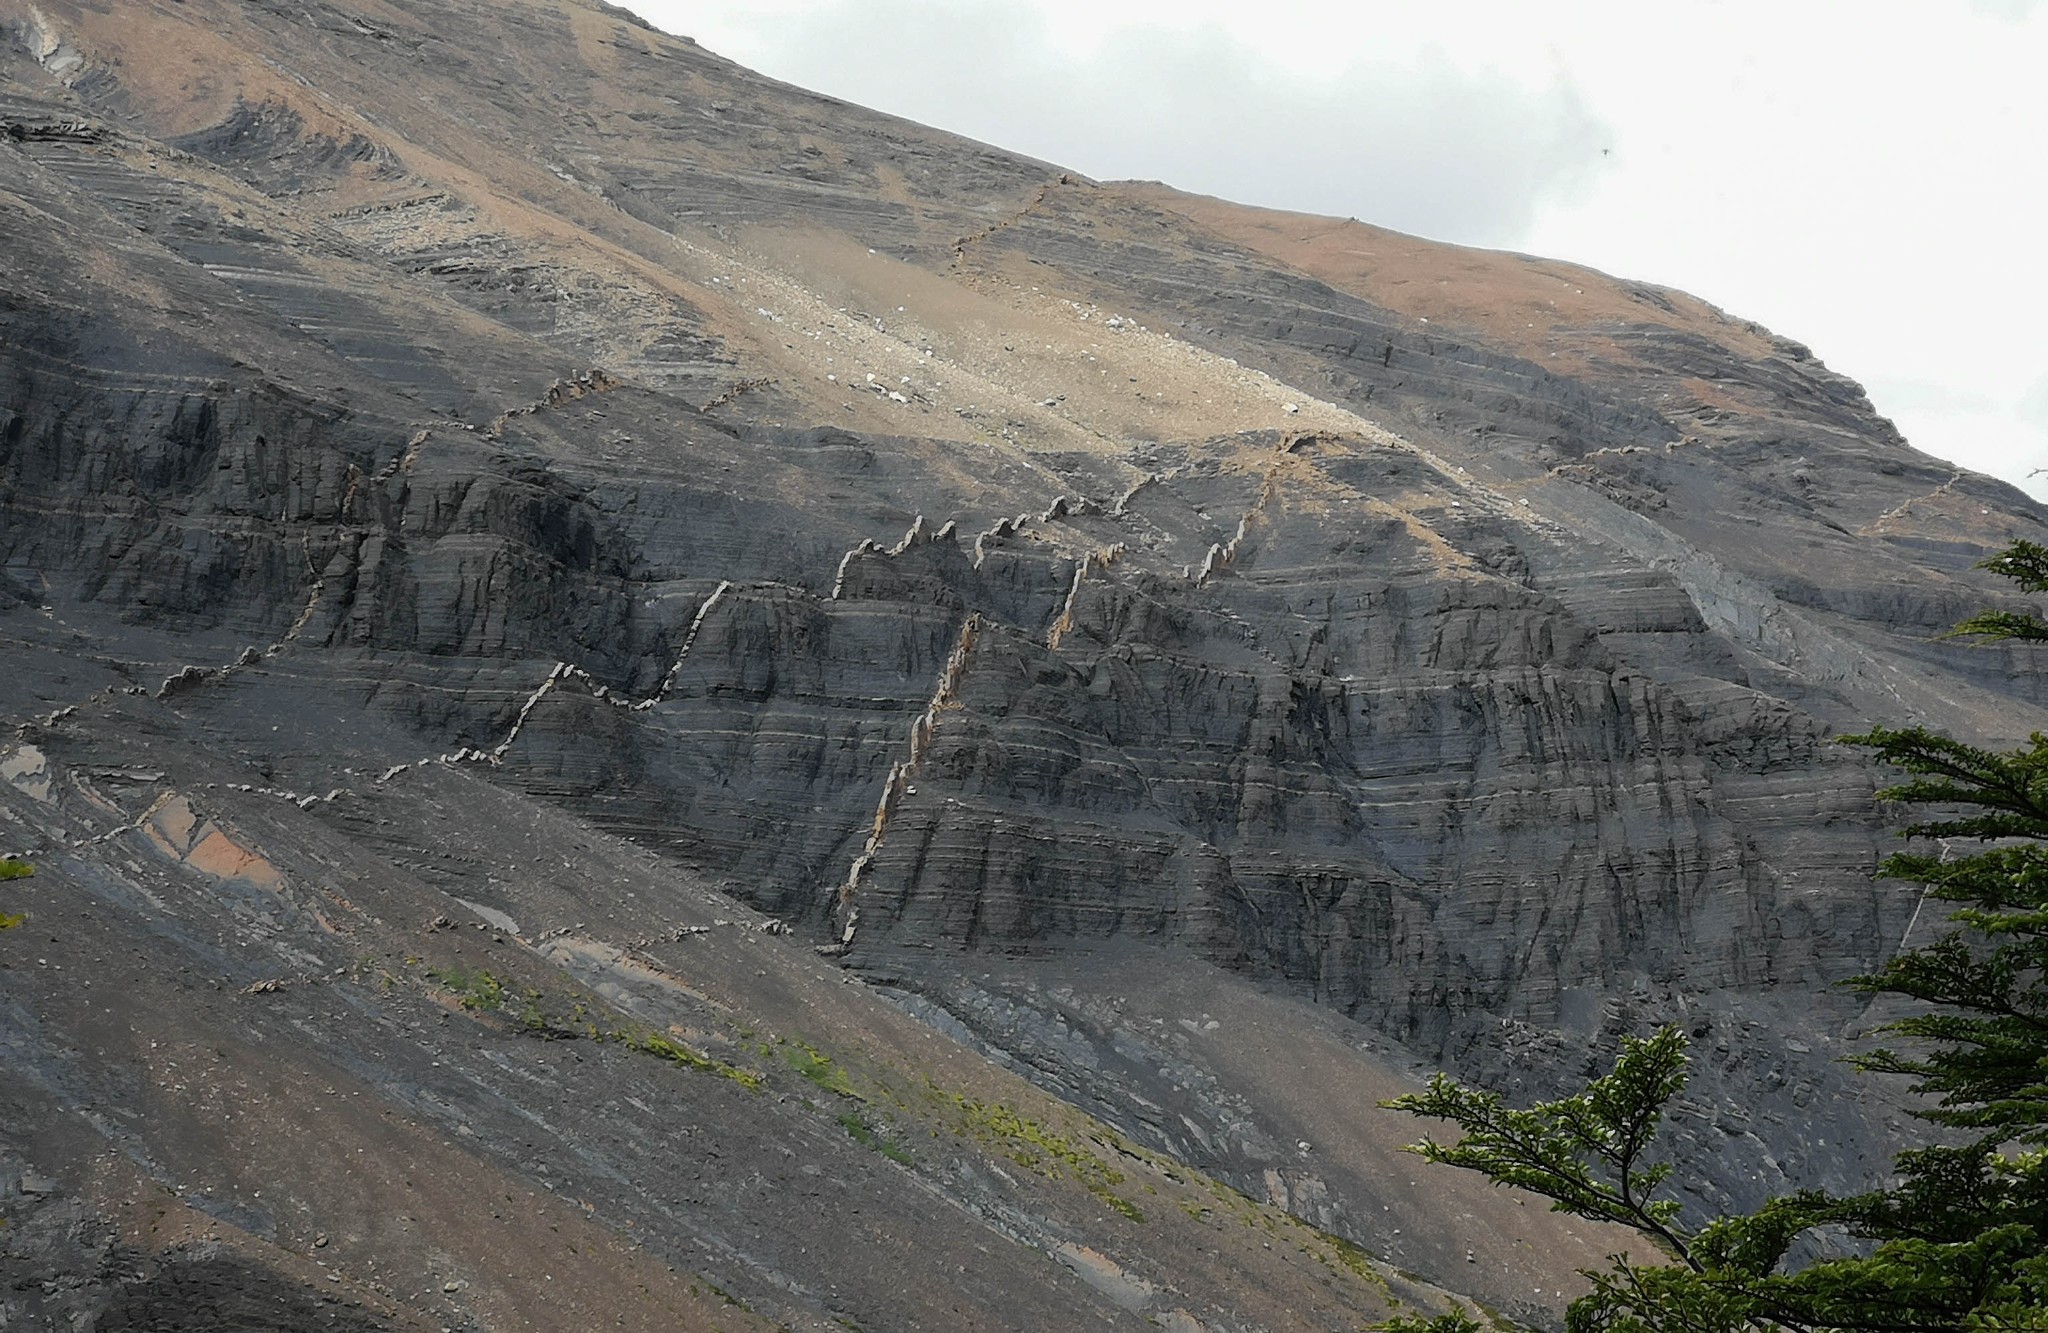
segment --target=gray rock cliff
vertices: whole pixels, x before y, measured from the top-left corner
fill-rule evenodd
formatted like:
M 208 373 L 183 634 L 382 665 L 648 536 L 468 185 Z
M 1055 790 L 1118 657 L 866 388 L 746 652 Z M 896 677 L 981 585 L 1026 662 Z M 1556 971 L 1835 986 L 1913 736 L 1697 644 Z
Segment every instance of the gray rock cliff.
M 1392 1148 L 1414 1129 L 1369 1107 L 1437 1066 L 1530 1097 L 1571 1085 L 1628 1033 L 1684 1023 L 1698 1062 L 1671 1138 L 1700 1207 L 1744 1206 L 1782 1187 L 1860 1184 L 1906 1134 L 1899 1097 L 1839 1068 L 1873 1018 L 1836 987 L 1926 928 L 1914 888 L 1870 879 L 1890 839 L 1870 766 L 1831 737 L 1875 720 L 2006 740 L 2041 725 L 2042 679 L 2023 657 L 1931 641 L 1999 591 L 1972 564 L 2045 517 L 2017 490 L 1922 456 L 1811 351 L 1687 296 L 1563 265 L 1379 234 L 1373 262 L 1328 239 L 1351 227 L 1104 182 L 794 90 L 581 0 L 459 5 L 0 2 L 0 642 L 6 650 L 1 846 L 27 855 L 34 948 L 3 934 L 5 1074 L 0 1166 L 68 1181 L 8 1254 L 25 1318 L 210 1308 L 230 1288 L 287 1322 L 347 1277 L 334 1328 L 585 1327 L 638 1283 L 685 1323 L 739 1307 L 791 1327 L 1315 1326 L 1448 1299 L 1355 1251 L 1544 1324 L 1611 1243 L 1469 1186 L 1416 1180 Z M 349 1190 L 340 1158 L 245 1105 L 333 1084 L 390 1114 L 389 1139 L 339 1110 L 317 1117 L 331 1147 L 416 1157 L 446 1196 L 530 1197 L 591 1256 L 562 1299 L 400 1226 L 403 1177 Z M 450 1203 L 421 1232 L 504 1222 Z M 283 1173 L 275 1208 L 237 1161 Z

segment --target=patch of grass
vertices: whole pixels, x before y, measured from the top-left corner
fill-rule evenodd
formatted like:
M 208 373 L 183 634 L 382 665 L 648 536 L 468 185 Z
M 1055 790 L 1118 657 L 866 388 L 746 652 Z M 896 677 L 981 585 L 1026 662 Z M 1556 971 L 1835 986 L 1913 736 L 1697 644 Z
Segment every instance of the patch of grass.
M 1318 1247 L 1306 1247 L 1313 1256 L 1334 1271 L 1343 1270 L 1373 1289 L 1391 1303 L 1395 1303 L 1389 1283 L 1368 1252 L 1349 1240 L 1305 1223 L 1299 1223 L 1330 1251 L 1327 1255 Z
M 1089 1182 L 1087 1187 L 1092 1195 L 1109 1208 L 1130 1222 L 1141 1224 L 1146 1222 L 1146 1215 L 1137 1205 L 1121 1197 L 1105 1187 Z
M 707 1277 L 700 1277 L 700 1281 L 709 1292 L 717 1297 L 727 1306 L 751 1313 L 750 1306 Z M 689 1289 L 693 1297 L 700 1294 L 694 1281 Z
M 830 1058 L 806 1042 L 794 1041 L 781 1043 L 780 1057 L 791 1069 L 823 1091 L 851 1099 L 862 1100 L 843 1069 Z
M 1146 1216 L 1140 1208 L 1104 1187 L 1088 1182 L 1087 1187 L 1092 1195 L 1104 1204 L 1131 1222 L 1141 1224 L 1146 1221 Z
M 766 1079 L 759 1072 L 716 1060 L 699 1052 L 666 1034 L 644 1029 L 635 1030 L 619 1029 L 606 1035 L 625 1043 L 628 1047 L 684 1067 L 721 1076 L 753 1092 L 762 1091 Z
M 552 1031 L 553 1026 L 544 1013 L 542 1006 L 542 995 L 538 990 L 530 989 L 525 992 L 518 1019 L 522 1027 L 530 1032 Z
M 1446 1313 L 1433 1317 L 1421 1315 L 1397 1314 L 1382 1323 L 1372 1326 L 1376 1333 L 1486 1333 L 1485 1329 L 1461 1309 L 1454 1308 Z M 1500 1326 L 1496 1321 L 1493 1325 L 1497 1330 Z
M 457 966 L 439 970 L 429 970 L 427 976 L 454 994 L 463 1008 L 476 1012 L 495 1013 L 503 1007 L 505 1000 L 505 989 L 501 980 L 488 971 L 480 969 L 473 971 Z
M 1345 1238 L 1321 1229 L 1290 1213 L 1261 1202 L 1212 1177 L 1197 1176 L 1220 1205 L 1244 1227 L 1263 1230 L 1278 1239 L 1285 1233 L 1297 1250 L 1324 1265 L 1335 1276 L 1349 1275 L 1377 1292 L 1389 1305 L 1398 1305 L 1384 1271 L 1369 1252 Z M 1205 1221 L 1214 1215 L 1211 1209 L 1184 1200 L 1181 1206 L 1191 1216 Z M 1424 1280 L 1403 1274 L 1418 1282 Z
M 1115 1193 L 1112 1187 L 1123 1183 L 1126 1177 L 1096 1154 L 1049 1127 L 1006 1106 L 986 1103 L 932 1087 L 932 1092 L 963 1115 L 965 1132 L 984 1141 L 1019 1165 L 1050 1177 L 1066 1176 L 1079 1182 L 1098 1200 L 1129 1221 L 1144 1223 L 1144 1213 L 1135 1205 Z
M 593 1013 L 589 997 L 571 998 L 565 1013 L 562 1003 L 531 987 L 519 993 L 510 992 L 502 979 L 487 971 L 452 966 L 428 970 L 426 976 L 455 995 L 465 1010 L 508 1017 L 523 1034 L 548 1039 L 581 1039 L 616 1042 L 630 1049 L 685 1068 L 718 1075 L 756 1093 L 765 1088 L 766 1078 L 760 1072 L 711 1058 L 669 1035 L 637 1023 L 598 1020 L 610 1018 L 602 1009 Z
M 1333 1250 L 1342 1264 L 1353 1273 L 1382 1287 L 1386 1286 L 1384 1278 L 1375 1266 L 1371 1255 L 1361 1247 L 1343 1237 L 1324 1232 L 1323 1237 Z
M 1199 1178 L 1212 1196 L 1243 1225 L 1250 1227 L 1262 1227 L 1269 1232 L 1275 1232 L 1276 1228 L 1271 1215 L 1274 1210 L 1231 1186 L 1212 1177 Z
M 1178 1206 L 1196 1221 L 1219 1223 L 1232 1219 L 1241 1225 L 1290 1242 L 1300 1253 L 1319 1262 L 1336 1276 L 1348 1275 L 1371 1288 L 1391 1305 L 1398 1306 L 1385 1271 L 1371 1253 L 1346 1238 L 1324 1230 L 1288 1212 L 1262 1202 L 1213 1177 L 1192 1172 L 1193 1182 L 1205 1187 L 1218 1206 L 1214 1209 L 1193 1199 L 1182 1199 Z M 1403 1271 L 1402 1276 L 1420 1284 L 1426 1280 Z
M 0 881 L 9 881 L 30 877 L 36 872 L 33 864 L 10 857 L 0 857 Z M 0 912 L 0 931 L 16 928 L 23 924 L 27 919 L 25 914 Z
M 837 1116 L 837 1121 L 858 1143 L 904 1166 L 912 1166 L 913 1160 L 907 1151 L 899 1145 L 877 1133 L 865 1123 L 857 1112 L 847 1111 Z

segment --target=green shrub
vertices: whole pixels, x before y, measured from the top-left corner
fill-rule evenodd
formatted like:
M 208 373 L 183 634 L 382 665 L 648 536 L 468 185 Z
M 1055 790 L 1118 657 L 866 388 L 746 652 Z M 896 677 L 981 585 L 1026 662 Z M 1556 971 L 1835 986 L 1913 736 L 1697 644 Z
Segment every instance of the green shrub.
M 783 1043 L 780 1053 L 782 1059 L 790 1068 L 823 1091 L 852 1099 L 861 1099 L 842 1068 L 816 1048 L 804 1042 Z
M 609 1035 L 625 1042 L 629 1047 L 688 1068 L 719 1075 L 751 1091 L 758 1092 L 765 1086 L 765 1077 L 756 1071 L 715 1060 L 662 1033 L 650 1031 L 617 1031 Z
M 496 1012 L 503 1007 L 505 1000 L 505 988 L 501 980 L 486 970 L 469 971 L 460 967 L 452 967 L 442 970 L 429 970 L 428 976 L 456 995 L 462 1007 L 475 1012 Z

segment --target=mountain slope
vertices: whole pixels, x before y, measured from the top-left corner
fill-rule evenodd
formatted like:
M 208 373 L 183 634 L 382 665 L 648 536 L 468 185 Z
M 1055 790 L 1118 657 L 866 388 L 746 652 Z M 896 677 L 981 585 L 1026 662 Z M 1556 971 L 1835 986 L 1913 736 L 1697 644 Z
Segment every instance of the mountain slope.
M 9 1168 L 38 1181 L 9 1261 L 45 1289 L 28 1317 L 148 1307 L 193 1320 L 220 1289 L 263 1290 L 278 1312 L 345 1288 L 335 1327 L 745 1324 L 719 1288 L 787 1327 L 1068 1327 L 1087 1321 L 1313 1328 L 1446 1299 L 1347 1247 L 1540 1324 L 1617 1241 L 1402 1164 L 1407 1125 L 1369 1106 L 1434 1066 L 1527 1094 L 1570 1084 L 1626 1031 L 1682 1020 L 1704 1056 L 1672 1136 L 1706 1207 L 1859 1179 L 1903 1133 L 1897 1099 L 1834 1065 L 1868 1022 L 1830 983 L 1870 967 L 1916 928 L 1917 895 L 1868 877 L 1887 840 L 1866 764 L 1828 741 L 1852 723 L 1915 720 L 1993 740 L 2038 726 L 2038 684 L 2017 659 L 1928 641 L 1996 593 L 1971 564 L 2044 516 L 2018 491 L 1921 456 L 1810 351 L 1684 295 L 1581 270 L 1073 174 L 777 84 L 597 5 L 0 3 L 0 562 L 8 743 L 0 818 L 39 873 L 9 888 L 32 924 L 3 936 Z

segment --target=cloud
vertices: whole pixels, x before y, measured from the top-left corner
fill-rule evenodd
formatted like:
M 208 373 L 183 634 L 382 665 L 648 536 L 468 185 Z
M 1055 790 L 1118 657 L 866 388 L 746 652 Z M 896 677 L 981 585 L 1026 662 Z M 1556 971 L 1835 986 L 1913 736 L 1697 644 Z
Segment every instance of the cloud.
M 1367 219 L 1378 224 L 1469 244 L 1512 245 L 1545 205 L 1579 197 L 1601 170 L 1613 134 L 1569 86 L 1459 65 L 1440 48 L 1407 46 L 1352 60 L 1334 72 L 1311 72 L 1247 47 L 1215 24 L 1111 27 L 1093 45 L 1061 40 L 1031 9 L 1016 4 L 886 1 L 809 7 L 801 16 L 755 6 L 692 5 L 687 16 L 699 41 L 777 77 L 1052 161 L 1098 178 L 1153 177 L 1184 189 L 1270 206 Z M 642 9 L 658 24 L 682 18 L 650 0 Z
M 1892 419 L 1912 445 L 1935 458 L 2011 481 L 2039 499 L 2048 500 L 2048 378 L 2018 399 L 1967 390 L 1953 390 L 1926 381 L 1880 377 L 1870 380 L 1869 389 L 1876 410 Z
M 2030 426 L 2048 435 L 2048 376 L 2044 376 L 2022 397 L 2017 406 L 2017 415 Z
M 1891 376 L 1879 381 L 1873 381 L 1872 392 L 1881 383 L 1887 406 L 1899 411 L 1919 411 L 1960 415 L 1992 413 L 2002 410 L 2004 405 L 1993 394 L 1948 383 L 1908 377 Z

